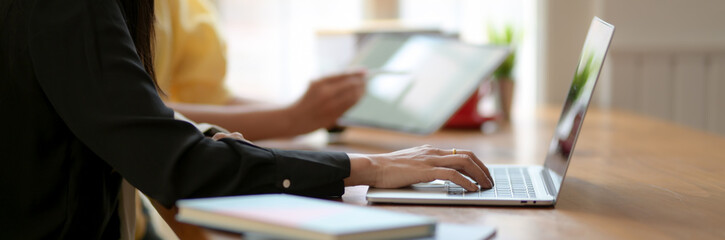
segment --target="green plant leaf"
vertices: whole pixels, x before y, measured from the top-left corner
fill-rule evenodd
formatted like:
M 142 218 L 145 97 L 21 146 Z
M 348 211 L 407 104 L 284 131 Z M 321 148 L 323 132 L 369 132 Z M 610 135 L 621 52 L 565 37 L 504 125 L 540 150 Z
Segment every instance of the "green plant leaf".
M 499 29 L 494 27 L 489 27 L 488 32 L 489 40 L 490 44 L 507 46 L 511 48 L 511 53 L 507 58 L 495 71 L 493 75 L 495 79 L 512 79 L 513 70 L 516 57 L 517 54 L 515 45 L 517 36 L 516 32 L 512 24 L 506 24 L 503 29 Z

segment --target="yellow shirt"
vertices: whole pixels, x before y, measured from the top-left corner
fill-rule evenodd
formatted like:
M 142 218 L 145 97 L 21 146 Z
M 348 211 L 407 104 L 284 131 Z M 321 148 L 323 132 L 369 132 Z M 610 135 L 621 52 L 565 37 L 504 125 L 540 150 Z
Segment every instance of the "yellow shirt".
M 207 0 L 155 0 L 156 23 L 155 64 L 157 81 L 161 89 L 167 96 L 165 100 L 173 102 L 208 104 L 225 104 L 231 100 L 231 95 L 224 85 L 226 70 L 226 45 L 220 34 L 216 10 L 214 5 Z

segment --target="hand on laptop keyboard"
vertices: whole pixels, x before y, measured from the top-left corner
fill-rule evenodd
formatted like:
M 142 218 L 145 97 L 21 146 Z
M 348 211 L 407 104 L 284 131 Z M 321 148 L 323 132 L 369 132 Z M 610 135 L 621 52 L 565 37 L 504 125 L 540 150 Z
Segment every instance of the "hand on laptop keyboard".
M 472 152 L 465 150 L 457 150 L 455 155 L 452 150 L 439 149 L 428 145 L 424 145 L 390 153 L 369 155 L 357 154 L 349 154 L 351 165 L 351 175 L 344 181 L 347 186 L 364 184 L 380 188 L 396 188 L 422 182 L 429 182 L 437 179 L 448 180 L 459 185 L 469 191 L 477 191 L 479 187 L 475 182 L 481 183 L 480 188 L 489 189 L 493 187 L 493 181 L 487 168 Z M 474 179 L 474 182 L 468 179 Z

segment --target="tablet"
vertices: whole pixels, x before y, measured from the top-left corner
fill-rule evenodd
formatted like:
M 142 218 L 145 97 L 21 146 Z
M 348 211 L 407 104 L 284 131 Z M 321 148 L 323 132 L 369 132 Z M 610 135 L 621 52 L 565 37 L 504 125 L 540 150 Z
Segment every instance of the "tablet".
M 419 134 L 429 134 L 438 130 L 462 105 L 478 88 L 483 80 L 488 78 L 509 54 L 509 48 L 500 46 L 486 46 L 465 44 L 453 39 L 423 35 L 406 37 L 387 35 L 380 35 L 369 39 L 351 63 L 352 68 L 368 68 L 368 77 L 365 96 L 341 117 L 338 123 L 344 126 L 365 126 Z

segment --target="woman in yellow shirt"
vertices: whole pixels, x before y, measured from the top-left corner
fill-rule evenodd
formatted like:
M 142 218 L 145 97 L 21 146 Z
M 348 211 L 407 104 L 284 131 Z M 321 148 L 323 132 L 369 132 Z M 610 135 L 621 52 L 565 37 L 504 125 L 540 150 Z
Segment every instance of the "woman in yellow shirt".
M 197 122 L 213 123 L 234 132 L 242 132 L 245 138 L 251 140 L 298 135 L 321 128 L 333 126 L 336 120 L 364 94 L 364 72 L 360 71 L 325 77 L 312 82 L 304 95 L 294 103 L 288 106 L 273 106 L 243 100 L 231 94 L 224 86 L 226 70 L 226 44 L 220 35 L 217 12 L 214 5 L 207 0 L 156 0 L 156 22 L 155 67 L 158 84 L 166 96 L 165 100 L 168 106 Z

